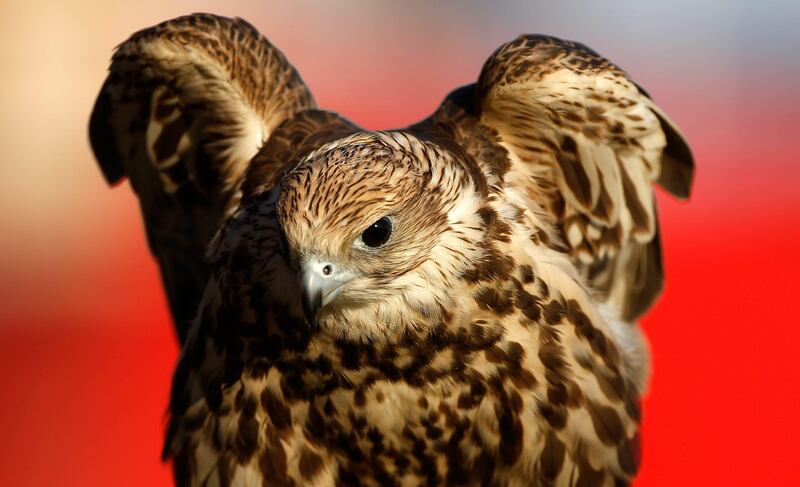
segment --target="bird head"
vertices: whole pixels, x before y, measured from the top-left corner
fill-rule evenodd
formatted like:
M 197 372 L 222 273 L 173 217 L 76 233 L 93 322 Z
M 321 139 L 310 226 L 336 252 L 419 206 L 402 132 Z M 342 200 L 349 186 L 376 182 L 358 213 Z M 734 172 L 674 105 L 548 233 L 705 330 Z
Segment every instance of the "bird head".
M 401 132 L 370 132 L 356 134 L 325 145 L 308 155 L 283 176 L 276 203 L 277 216 L 285 241 L 286 253 L 297 274 L 302 305 L 308 322 L 341 338 L 370 341 L 426 332 L 455 309 L 452 290 L 465 270 L 480 254 L 483 231 L 478 211 L 484 198 L 466 164 L 451 153 L 431 143 Z

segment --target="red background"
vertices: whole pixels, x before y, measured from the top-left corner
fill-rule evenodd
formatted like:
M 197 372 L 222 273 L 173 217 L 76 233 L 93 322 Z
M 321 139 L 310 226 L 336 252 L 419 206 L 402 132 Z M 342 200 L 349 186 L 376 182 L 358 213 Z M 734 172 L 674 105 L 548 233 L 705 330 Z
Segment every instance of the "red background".
M 643 323 L 653 349 L 654 373 L 644 409 L 644 459 L 637 485 L 800 485 L 797 444 L 799 400 L 796 359 L 800 317 L 793 295 L 800 277 L 798 171 L 794 135 L 800 127 L 800 72 L 796 62 L 798 7 L 787 1 L 760 8 L 743 1 L 692 3 L 686 0 L 659 7 L 629 0 L 590 6 L 544 2 L 403 4 L 403 8 L 372 2 L 300 3 L 230 2 L 222 9 L 210 3 L 141 1 L 115 5 L 97 0 L 33 3 L 13 0 L 0 3 L 0 141 L 3 152 L 0 200 L 0 485 L 169 485 L 169 469 L 159 461 L 170 375 L 177 352 L 156 267 L 147 251 L 136 201 L 127 185 L 107 190 L 88 149 L 86 121 L 113 47 L 136 29 L 194 9 L 246 17 L 287 54 L 312 88 L 321 106 L 339 111 L 367 128 L 399 127 L 428 115 L 450 89 L 474 80 L 484 59 L 500 44 L 523 32 L 548 33 L 583 41 L 627 69 L 683 129 L 696 154 L 697 174 L 691 202 L 679 203 L 660 193 L 659 198 L 668 279 L 665 295 Z

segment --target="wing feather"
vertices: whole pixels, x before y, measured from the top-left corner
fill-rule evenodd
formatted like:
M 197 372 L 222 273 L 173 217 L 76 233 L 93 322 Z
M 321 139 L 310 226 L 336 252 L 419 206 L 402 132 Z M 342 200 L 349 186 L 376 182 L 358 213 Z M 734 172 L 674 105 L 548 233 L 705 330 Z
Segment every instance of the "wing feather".
M 151 250 L 158 260 L 179 336 L 183 340 L 208 276 L 204 256 L 206 246 L 224 218 L 238 202 L 242 180 L 251 160 L 279 125 L 300 111 L 315 107 L 313 97 L 295 70 L 278 50 L 245 21 L 205 14 L 194 14 L 167 21 L 136 33 L 118 47 L 113 56 L 108 76 L 99 94 L 90 120 L 89 135 L 95 155 L 107 181 L 114 184 L 127 176 L 139 198 Z
M 483 125 L 496 131 L 500 143 L 507 151 L 512 165 L 504 177 L 506 184 L 514 186 L 540 207 L 548 211 L 575 261 L 601 295 L 619 308 L 624 319 L 632 320 L 648 309 L 662 289 L 663 273 L 652 184 L 657 183 L 676 196 L 684 198 L 689 195 L 694 165 L 690 150 L 677 128 L 640 88 L 627 78 L 622 70 L 582 44 L 539 35 L 525 35 L 500 47 L 487 61 L 475 86 L 461 89 L 446 99 L 457 104 L 478 118 Z
M 331 141 L 348 136 L 363 129 L 333 112 L 313 109 L 300 112 L 277 128 L 268 141 L 254 158 L 246 174 L 242 187 L 243 198 L 250 198 L 269 189 L 279 181 L 279 177 L 286 168 L 290 167 L 304 155 Z

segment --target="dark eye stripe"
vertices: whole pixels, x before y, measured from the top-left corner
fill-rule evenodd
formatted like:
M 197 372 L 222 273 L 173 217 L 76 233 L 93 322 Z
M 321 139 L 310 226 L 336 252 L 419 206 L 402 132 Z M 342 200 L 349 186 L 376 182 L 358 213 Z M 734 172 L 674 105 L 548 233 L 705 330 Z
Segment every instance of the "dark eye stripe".
M 387 217 L 383 217 L 368 227 L 361 235 L 361 239 L 364 244 L 369 247 L 376 248 L 381 246 L 387 242 L 391 235 L 392 231 L 392 225 L 391 220 Z

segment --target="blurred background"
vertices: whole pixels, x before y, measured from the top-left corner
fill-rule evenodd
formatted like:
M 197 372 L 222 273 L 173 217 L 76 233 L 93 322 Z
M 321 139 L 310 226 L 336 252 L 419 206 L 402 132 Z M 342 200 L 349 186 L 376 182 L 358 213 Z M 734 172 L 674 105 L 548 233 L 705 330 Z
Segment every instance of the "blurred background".
M 524 32 L 546 33 L 582 41 L 626 69 L 681 127 L 694 150 L 698 170 L 691 202 L 679 203 L 659 193 L 667 276 L 666 294 L 643 323 L 653 350 L 654 372 L 644 411 L 642 471 L 636 485 L 799 485 L 798 448 L 800 397 L 797 365 L 800 313 L 792 295 L 800 282 L 800 207 L 796 134 L 800 126 L 799 3 L 790 0 L 767 2 L 674 0 L 670 2 L 516 2 L 226 1 L 137 0 L 133 2 L 1 0 L 0 9 L 0 295 L 0 485 L 170 485 L 169 467 L 159 461 L 170 377 L 177 350 L 156 266 L 148 253 L 135 198 L 128 185 L 107 189 L 87 144 L 87 121 L 114 46 L 139 29 L 180 14 L 203 11 L 246 18 L 283 51 L 307 81 L 321 106 L 338 111 L 368 129 L 403 126 L 427 116 L 451 89 L 475 80 L 485 59 L 502 43 Z

